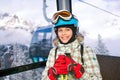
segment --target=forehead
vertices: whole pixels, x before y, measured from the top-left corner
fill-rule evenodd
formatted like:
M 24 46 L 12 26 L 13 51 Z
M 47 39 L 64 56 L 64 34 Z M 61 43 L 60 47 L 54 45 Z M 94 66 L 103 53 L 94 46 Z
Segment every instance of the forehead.
M 71 28 L 64 26 L 60 27 L 57 29 L 71 29 Z

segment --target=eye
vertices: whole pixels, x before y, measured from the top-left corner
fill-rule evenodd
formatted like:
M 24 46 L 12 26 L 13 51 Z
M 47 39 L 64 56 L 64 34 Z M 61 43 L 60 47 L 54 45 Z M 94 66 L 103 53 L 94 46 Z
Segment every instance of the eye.
M 66 28 L 66 31 L 70 31 L 71 29 L 70 28 Z
M 62 32 L 62 29 L 58 29 L 58 32 Z

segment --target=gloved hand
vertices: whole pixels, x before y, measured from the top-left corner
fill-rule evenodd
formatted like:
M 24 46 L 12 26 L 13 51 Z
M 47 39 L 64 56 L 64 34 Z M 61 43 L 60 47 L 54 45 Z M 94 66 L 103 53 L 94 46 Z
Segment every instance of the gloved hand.
M 64 55 L 59 55 L 55 62 L 54 66 L 53 66 L 56 71 L 57 74 L 68 74 L 68 71 L 65 59 L 66 56 Z
M 57 74 L 54 68 L 52 66 L 48 71 L 48 76 L 50 80 L 56 80 L 57 78 Z
M 50 80 L 56 80 L 57 79 L 57 75 L 62 74 L 68 74 L 68 72 L 65 59 L 65 55 L 59 55 L 57 59 L 56 58 L 55 63 L 53 67 L 51 67 L 48 71 L 48 76 Z
M 75 62 L 71 57 L 70 54 L 66 53 L 66 64 L 68 67 L 68 71 L 71 72 L 72 72 L 73 76 L 74 74 L 76 78 L 81 78 L 84 72 L 84 68 L 83 68 L 81 64 L 80 66 L 80 64 Z
M 75 76 L 75 77 L 79 79 L 80 78 L 81 78 L 84 73 L 84 68 L 82 67 L 83 66 L 78 63 L 74 64 L 71 64 L 69 67 L 69 71 L 73 73 Z

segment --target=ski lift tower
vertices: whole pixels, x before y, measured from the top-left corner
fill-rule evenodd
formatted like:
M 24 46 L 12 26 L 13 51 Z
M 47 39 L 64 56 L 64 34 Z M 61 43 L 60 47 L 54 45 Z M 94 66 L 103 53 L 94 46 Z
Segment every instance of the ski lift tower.
M 65 9 L 63 10 L 67 10 L 72 13 L 72 7 L 71 0 L 56 0 L 57 4 L 57 11 Z

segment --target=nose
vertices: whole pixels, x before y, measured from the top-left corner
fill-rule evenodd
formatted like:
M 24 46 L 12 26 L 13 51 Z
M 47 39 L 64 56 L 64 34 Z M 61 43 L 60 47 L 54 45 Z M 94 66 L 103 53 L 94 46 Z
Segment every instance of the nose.
M 65 35 L 66 33 L 66 31 L 63 31 L 62 34 Z

